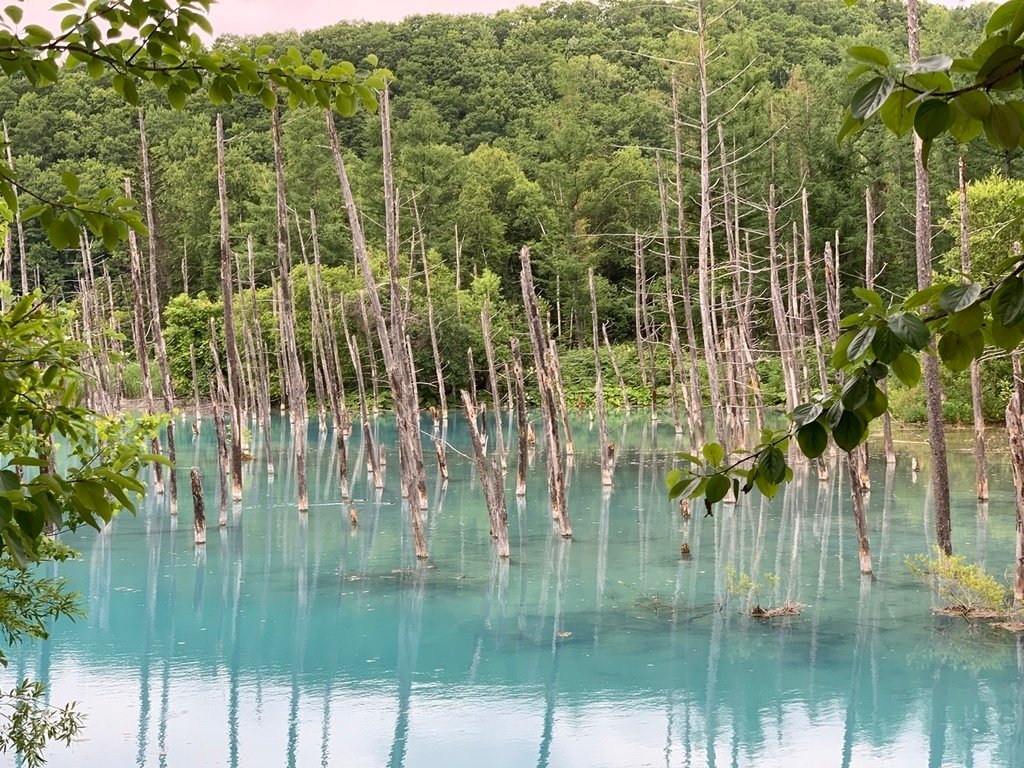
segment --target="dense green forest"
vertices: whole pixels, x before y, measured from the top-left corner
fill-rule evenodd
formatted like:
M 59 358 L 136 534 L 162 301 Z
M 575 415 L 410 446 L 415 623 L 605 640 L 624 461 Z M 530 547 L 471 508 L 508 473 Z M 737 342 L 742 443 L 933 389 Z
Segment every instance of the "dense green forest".
M 566 386 L 591 398 L 584 348 L 591 342 L 587 268 L 596 268 L 599 311 L 631 382 L 636 382 L 634 241 L 638 233 L 658 274 L 660 238 L 658 156 L 667 173 L 674 161 L 672 82 L 677 85 L 682 122 L 683 196 L 687 222 L 679 233 L 674 220 L 670 238 L 695 244 L 699 194 L 695 38 L 689 9 L 673 3 L 629 2 L 553 3 L 485 16 L 413 16 L 399 24 L 339 24 L 313 32 L 272 34 L 258 39 L 278 52 L 323 50 L 328 61 L 375 55 L 391 70 L 396 179 L 401 199 L 400 228 L 414 273 L 421 272 L 419 248 L 427 249 L 441 342 L 453 387 L 466 384 L 465 347 L 479 348 L 479 312 L 486 298 L 493 305 L 499 352 L 520 321 L 519 248 L 531 246 L 538 286 L 568 361 Z M 872 45 L 898 53 L 906 50 L 905 7 L 894 0 L 867 1 L 847 9 L 834 0 L 748 1 L 709 4 L 710 115 L 714 123 L 712 189 L 731 186 L 753 273 L 759 347 L 771 351 L 775 333 L 767 296 L 766 199 L 775 181 L 780 242 L 801 226 L 800 189 L 808 190 L 812 252 L 819 258 L 826 244 L 838 242 L 844 296 L 864 281 L 866 187 L 875 199 L 878 289 L 902 296 L 914 283 L 913 160 L 908 144 L 877 125 L 842 146 L 835 140 L 849 95 L 850 45 Z M 246 237 L 253 236 L 257 294 L 267 309 L 263 332 L 273 338 L 269 288 L 276 261 L 275 190 L 269 114 L 247 96 L 217 107 L 197 98 L 180 111 L 143 92 L 154 177 L 159 289 L 176 387 L 191 391 L 190 342 L 206 368 L 207 317 L 219 315 L 220 274 L 214 116 L 224 114 L 232 243 L 244 260 Z M 80 67 L 43 92 L 12 76 L 0 82 L 0 107 L 9 131 L 15 166 L 28 189 L 43 197 L 60 196 L 62 171 L 75 170 L 86 194 L 140 175 L 137 117 L 104 79 L 94 80 Z M 352 265 L 352 242 L 320 109 L 295 108 L 284 116 L 283 135 L 299 323 L 310 361 L 308 291 L 300 254 L 307 247 L 309 211 L 315 209 L 328 292 L 355 297 L 362 280 Z M 931 155 L 936 253 L 957 253 L 956 160 L 964 152 L 969 175 L 990 185 L 976 196 L 982 219 L 1005 208 L 1020 151 L 997 151 L 981 140 L 962 147 L 938 142 Z M 380 123 L 375 115 L 363 113 L 339 122 L 339 132 L 370 244 L 384 258 Z M 924 6 L 922 51 L 967 55 L 979 37 L 992 7 L 981 3 L 964 9 Z M 78 292 L 81 259 L 77 250 L 59 251 L 31 224 L 25 234 L 28 268 L 45 290 L 70 299 Z M 127 250 L 110 252 L 94 242 L 91 259 L 111 276 L 114 296 L 126 315 L 131 305 Z M 1005 400 L 1008 363 L 986 366 L 988 415 L 999 419 Z M 412 346 L 420 371 L 433 370 L 424 313 L 411 311 Z M 970 403 L 964 377 L 948 392 L 947 416 L 969 420 Z M 898 418 L 923 418 L 919 396 L 896 391 L 891 402 Z M 760 360 L 765 391 L 779 402 L 782 387 L 770 353 Z M 726 212 L 720 199 L 712 210 L 715 251 L 726 252 Z M 664 293 L 654 276 L 647 294 L 657 323 L 665 316 Z M 1015 233 L 979 233 L 997 253 Z M 423 308 L 423 289 L 417 282 L 410 300 L 414 309 Z M 581 350 L 578 377 L 572 365 L 573 348 Z M 951 258 L 935 262 L 956 272 L 959 263 Z M 220 38 L 217 46 L 237 46 L 238 39 Z

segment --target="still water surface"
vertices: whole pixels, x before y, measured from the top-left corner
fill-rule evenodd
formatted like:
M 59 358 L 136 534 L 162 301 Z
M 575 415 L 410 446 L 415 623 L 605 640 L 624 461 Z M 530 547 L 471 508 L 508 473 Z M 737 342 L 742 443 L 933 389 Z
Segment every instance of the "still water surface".
M 567 478 L 575 538 L 565 543 L 554 534 L 547 510 L 543 454 L 536 457 L 524 506 L 508 495 L 513 557 L 508 565 L 495 561 L 481 489 L 468 460 L 449 452 L 451 480 L 443 487 L 430 464 L 429 565 L 417 566 L 397 487 L 397 453 L 389 450 L 386 488 L 378 499 L 359 470 L 353 487 L 362 524 L 353 532 L 338 497 L 333 441 L 310 426 L 310 514 L 297 514 L 285 423 L 277 423 L 277 477 L 265 476 L 258 439 L 255 460 L 247 465 L 245 501 L 232 510 L 228 527 L 216 529 L 215 446 L 210 422 L 192 444 L 179 436 L 180 486 L 187 488 L 187 466 L 197 464 L 206 476 L 209 543 L 198 551 L 192 544 L 191 501 L 183 498 L 181 520 L 170 519 L 164 499 L 149 498 L 137 517 L 123 516 L 100 535 L 85 530 L 66 538 L 82 556 L 58 569 L 83 596 L 88 618 L 58 624 L 49 641 L 16 649 L 3 681 L 27 674 L 49 682 L 55 704 L 77 699 L 88 718 L 83 742 L 50 753 L 51 766 L 310 766 L 631 768 L 635 766 L 1024 766 L 1024 685 L 1017 642 L 1009 633 L 931 616 L 932 598 L 904 567 L 904 555 L 928 551 L 934 542 L 927 470 L 912 478 L 909 455 L 927 456 L 927 445 L 906 444 L 894 471 L 873 460 L 870 528 L 875 578 L 861 579 L 845 470 L 823 484 L 806 468 L 773 502 L 753 498 L 684 523 L 665 495 L 663 478 L 672 461 L 674 431 L 622 416 L 613 422 L 619 458 L 613 491 L 601 491 L 596 432 L 583 420 L 575 423 L 576 461 Z M 954 460 L 954 540 L 957 550 L 1003 577 L 1013 558 L 1013 507 L 1006 459 L 995 456 L 987 510 L 973 500 L 973 458 L 960 453 Z M 807 605 L 798 619 L 749 619 L 725 588 L 728 565 L 740 571 L 778 574 L 779 584 L 762 592 L 762 604 L 791 599 Z M 454 418 L 447 437 L 456 449 L 471 451 L 464 421 Z M 377 425 L 382 444 L 394 445 L 394 423 L 382 417 Z M 363 467 L 359 436 L 352 436 L 349 467 Z M 692 547 L 688 561 L 678 555 L 683 539 Z

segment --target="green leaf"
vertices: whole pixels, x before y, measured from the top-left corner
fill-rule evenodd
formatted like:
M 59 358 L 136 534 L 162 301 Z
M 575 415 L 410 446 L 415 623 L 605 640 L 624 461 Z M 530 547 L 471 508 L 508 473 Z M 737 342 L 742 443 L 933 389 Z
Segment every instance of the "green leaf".
M 837 136 L 837 144 L 841 144 L 845 138 L 854 135 L 863 129 L 864 125 L 864 121 L 856 118 L 852 115 L 852 111 L 848 108 L 844 114 L 844 119 Z
M 826 429 L 818 422 L 811 422 L 801 427 L 797 432 L 796 438 L 801 451 L 808 459 L 815 459 L 821 456 L 827 448 L 828 444 L 828 434 Z
M 948 103 L 941 99 L 929 99 L 920 105 L 914 118 L 914 130 L 923 141 L 933 140 L 941 135 L 949 128 L 953 121 L 953 113 Z
M 1020 277 L 1012 276 L 1002 282 L 994 292 L 991 303 L 993 316 L 1004 326 L 1012 326 L 1024 319 L 1024 281 Z
M 876 386 L 872 391 L 871 395 L 859 411 L 866 414 L 869 421 L 882 415 L 888 408 L 888 398 L 880 388 Z
M 781 450 L 776 446 L 772 446 L 763 453 L 758 462 L 757 469 L 758 475 L 763 477 L 775 486 L 784 481 L 787 467 L 785 457 Z
M 938 353 L 944 364 L 953 372 L 959 372 L 967 369 L 975 357 L 968 339 L 955 331 L 948 331 L 941 336 L 938 345 Z
M 838 422 L 833 429 L 833 438 L 839 448 L 847 452 L 851 451 L 859 445 L 867 433 L 867 424 L 861 416 L 854 411 L 844 411 Z
M 709 503 L 716 503 L 725 498 L 729 491 L 731 484 L 728 477 L 719 473 L 708 478 L 707 484 L 704 491 L 705 497 Z
M 832 364 L 834 368 L 840 369 L 846 366 L 849 362 L 848 355 L 848 349 L 851 343 L 858 333 L 855 331 L 848 331 L 840 336 L 837 340 L 832 355 Z
M 898 136 L 903 136 L 913 128 L 915 119 L 920 103 L 917 99 L 917 95 L 911 91 L 904 88 L 900 88 L 894 91 L 887 99 L 879 111 L 879 116 L 884 125 L 892 132 Z
M 991 114 L 992 105 L 987 95 L 980 91 L 969 91 L 961 94 L 954 99 L 954 104 L 966 114 L 975 119 L 983 121 Z
M 20 24 L 23 17 L 23 10 L 21 6 L 17 5 L 9 5 L 4 10 L 5 14 L 11 19 L 14 24 Z
M 955 313 L 966 309 L 975 303 L 981 295 L 982 287 L 975 283 L 969 282 L 964 284 L 947 286 L 942 292 L 939 299 L 940 308 L 949 313 Z
M 985 27 L 985 35 L 991 35 L 998 31 L 1007 27 L 1011 24 L 1018 10 L 1024 5 L 1024 1 L 1020 0 L 1010 0 L 997 7 L 990 17 Z
M 887 320 L 887 324 L 896 336 L 914 350 L 922 350 L 928 346 L 931 336 L 930 332 L 922 320 L 914 314 L 904 312 L 894 315 Z
M 849 362 L 853 363 L 858 361 L 870 349 L 878 327 L 874 325 L 869 325 L 860 330 L 850 343 L 846 353 Z
M 1021 141 L 1022 129 L 1020 121 L 1015 111 L 1006 104 L 993 104 L 990 116 L 983 122 L 987 138 L 994 146 L 1007 149 L 1015 149 Z
M 177 110 L 181 110 L 184 109 L 187 101 L 187 92 L 182 88 L 176 85 L 171 85 L 167 92 L 168 101 L 173 108 Z
M 769 499 L 773 499 L 777 495 L 778 489 L 778 485 L 769 480 L 758 471 L 755 475 L 754 480 L 759 492 Z
M 817 403 L 807 403 L 796 407 L 790 417 L 795 427 L 801 427 L 817 420 L 823 412 L 823 408 L 821 404 Z
M 947 55 L 941 54 L 937 54 L 921 58 L 912 63 L 901 65 L 901 67 L 907 74 L 912 75 L 941 72 L 948 72 L 953 63 L 953 59 Z
M 848 54 L 856 60 L 868 64 L 875 64 L 882 68 L 888 68 L 890 63 L 889 58 L 884 52 L 876 48 L 869 46 L 853 46 L 847 49 Z
M 990 88 L 1003 89 L 1020 84 L 1020 69 L 1021 60 L 1024 55 L 1024 48 L 1016 45 L 1003 45 L 992 52 L 981 66 L 976 77 L 976 83 L 985 84 Z
M 867 306 L 883 307 L 884 303 L 882 297 L 875 291 L 856 285 L 853 289 L 854 294 L 864 302 Z
M 875 114 L 882 106 L 892 91 L 895 83 L 894 79 L 890 77 L 876 77 L 868 81 L 856 91 L 850 102 L 850 110 L 853 117 L 859 120 L 865 120 Z
M 1002 324 L 998 319 L 994 318 L 989 328 L 989 332 L 995 345 L 1007 351 L 1013 351 L 1024 339 L 1024 328 L 1020 324 L 1008 327 Z
M 842 403 L 845 409 L 850 410 L 856 410 L 865 404 L 870 398 L 876 386 L 874 380 L 869 377 L 861 375 L 851 379 L 844 388 L 842 394 Z
M 716 467 L 721 464 L 725 457 L 725 450 L 721 445 L 715 442 L 708 442 L 702 449 L 702 453 L 712 467 Z
M 872 350 L 877 360 L 883 363 L 892 363 L 904 350 L 906 344 L 887 324 L 879 327 L 872 342 Z
M 932 285 L 927 288 L 919 290 L 911 294 L 903 303 L 904 309 L 913 309 L 921 307 L 934 302 L 942 292 L 944 286 L 940 284 L 938 285 Z

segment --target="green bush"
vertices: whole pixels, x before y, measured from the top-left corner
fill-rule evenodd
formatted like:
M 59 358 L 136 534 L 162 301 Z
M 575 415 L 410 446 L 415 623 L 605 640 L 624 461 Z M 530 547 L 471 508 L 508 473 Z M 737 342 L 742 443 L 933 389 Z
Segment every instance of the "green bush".
M 947 556 L 937 551 L 934 560 L 920 553 L 915 557 L 906 556 L 905 562 L 911 573 L 924 581 L 937 596 L 947 610 L 966 613 L 981 611 L 1005 611 L 1008 607 L 1009 590 L 977 564 L 968 563 L 963 556 Z

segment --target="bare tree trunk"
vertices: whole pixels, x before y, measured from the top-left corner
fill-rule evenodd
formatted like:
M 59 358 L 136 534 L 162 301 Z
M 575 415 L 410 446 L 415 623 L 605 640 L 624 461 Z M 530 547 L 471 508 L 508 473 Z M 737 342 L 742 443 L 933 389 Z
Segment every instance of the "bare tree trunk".
M 346 334 L 346 338 L 355 371 L 359 396 L 360 413 L 363 430 L 363 438 L 375 489 L 382 489 L 384 484 L 378 461 L 378 455 L 375 449 L 369 412 L 367 404 L 363 372 L 359 352 L 358 344 L 354 337 Z
M 682 185 L 682 167 L 683 161 L 682 138 L 682 123 L 679 108 L 677 83 L 674 76 L 672 82 L 672 99 L 675 160 L 675 185 L 677 209 L 677 226 L 679 241 L 680 279 L 683 303 L 684 325 L 687 339 L 688 355 L 690 413 L 689 414 L 691 446 L 696 447 L 703 443 L 705 431 L 702 396 L 698 369 L 696 363 L 697 346 L 693 320 L 692 304 L 689 280 L 688 250 L 686 240 L 685 208 Z
M 256 287 L 254 267 L 252 236 L 247 236 L 247 261 L 251 300 L 249 308 L 254 336 L 254 343 L 259 373 L 258 401 L 263 439 L 267 475 L 273 476 L 275 471 L 271 430 L 269 361 L 257 310 Z
M 440 412 L 442 421 L 447 423 L 448 417 L 447 393 L 445 388 L 442 362 L 438 342 L 435 317 L 431 291 L 429 271 L 425 251 L 422 254 L 422 258 L 428 315 L 428 322 L 437 383 Z
M 226 395 L 226 391 L 216 341 L 216 331 L 212 317 L 210 320 L 210 329 L 211 333 L 210 348 L 215 374 L 211 384 L 211 397 L 218 453 L 218 474 L 220 493 L 219 516 L 219 526 L 227 525 L 228 492 L 227 477 L 230 472 L 229 459 L 229 453 L 225 431 L 225 424 L 222 405 Z
M 521 284 L 525 309 L 530 332 L 548 442 L 548 477 L 552 516 L 558 522 L 562 538 L 572 538 L 572 528 L 566 501 L 565 481 L 559 433 L 559 415 L 555 397 L 555 387 L 548 361 L 547 344 L 541 323 L 533 281 L 529 249 L 525 247 L 521 250 Z
M 605 325 L 602 325 L 602 333 L 604 345 L 610 360 L 621 394 L 623 406 L 627 413 L 631 411 L 631 407 L 627 387 L 617 360 L 612 346 L 609 341 Z
M 600 356 L 600 343 L 598 339 L 598 319 L 594 272 L 592 267 L 589 271 L 589 283 L 591 302 L 592 332 L 592 342 L 595 364 L 595 397 L 598 416 L 602 486 L 609 487 L 613 485 L 613 473 L 614 469 L 612 447 L 608 439 L 607 423 L 604 396 L 603 374 Z M 666 269 L 669 273 L 667 252 L 666 250 Z
M 635 336 L 638 366 L 640 371 L 643 386 L 647 387 L 648 381 L 643 344 L 645 325 L 643 321 L 644 315 L 645 287 L 646 277 L 643 271 L 642 250 L 639 233 L 634 233 L 635 288 L 634 292 L 635 326 Z
M 521 355 L 520 342 L 517 337 L 511 337 L 510 344 L 512 353 L 515 383 L 515 405 L 516 409 L 518 450 L 516 496 L 521 498 L 526 496 L 526 480 L 528 460 L 528 428 L 525 393 L 523 365 Z
M 669 364 L 670 386 L 670 397 L 675 431 L 677 435 L 682 434 L 683 428 L 680 411 L 677 370 L 682 363 L 681 347 L 675 309 L 675 298 L 672 277 L 673 273 L 669 231 L 667 192 L 661 165 L 660 152 L 656 156 L 659 198 L 659 206 L 664 262 L 664 271 L 667 315 L 669 323 L 669 341 L 670 357 Z
M 1024 403 L 1024 383 L 1021 378 L 1020 354 L 1015 353 L 1013 357 L 1014 377 L 1014 392 L 1006 411 L 1006 422 L 1009 438 L 1016 516 L 1014 583 L 1014 608 L 1019 609 L 1024 607 L 1024 420 L 1022 420 L 1022 403 Z
M 860 569 L 861 574 L 872 574 L 872 569 L 869 545 L 867 533 L 866 508 L 866 492 L 861 481 L 862 463 L 865 457 L 863 452 L 858 449 L 850 452 L 848 456 L 848 466 L 856 528 L 858 538 Z
M 981 367 L 979 360 L 975 359 L 971 364 L 970 371 L 975 445 L 976 481 L 977 498 L 982 502 L 989 499 L 985 449 L 985 423 L 982 398 Z M 971 267 L 970 260 L 968 203 L 967 196 L 967 178 L 965 157 L 961 156 L 959 160 L 960 246 L 962 273 L 969 275 Z
M 870 186 L 865 188 L 865 201 L 867 228 L 866 239 L 865 270 L 865 285 L 869 290 L 873 290 L 876 276 L 874 258 L 875 236 L 875 226 L 876 218 Z M 896 464 L 896 457 L 893 439 L 891 415 L 887 409 L 883 416 L 883 440 L 886 464 Z M 879 384 L 884 394 L 888 394 L 887 380 L 883 379 Z
M 504 495 L 503 475 L 496 459 L 492 458 L 489 467 L 478 426 L 475 406 L 467 392 L 463 390 L 461 394 L 466 411 L 475 460 L 483 488 L 491 525 L 492 535 L 497 541 L 499 558 L 508 559 L 510 555 L 507 514 Z
M 151 415 L 155 414 L 154 397 L 149 362 L 145 318 L 145 298 L 148 294 L 144 281 L 141 258 L 135 233 L 130 227 L 128 234 L 131 276 L 134 295 L 134 314 L 133 327 L 137 357 L 138 357 L 147 412 Z M 164 492 L 162 465 L 158 462 L 154 462 L 154 490 L 159 495 Z M 152 439 L 152 450 L 155 455 L 162 453 L 158 436 Z M 131 186 L 130 179 L 125 177 L 125 197 L 131 199 Z
M 391 144 L 388 94 L 385 90 L 381 95 L 381 117 L 384 154 L 384 176 L 391 315 L 390 329 L 384 315 L 348 179 L 338 142 L 332 114 L 328 111 L 326 117 L 331 145 L 353 236 L 353 247 L 362 272 L 367 293 L 377 327 L 378 335 L 395 403 L 403 481 L 409 504 L 416 557 L 422 560 L 428 557 L 422 511 L 426 500 L 426 493 L 419 425 L 418 406 L 412 386 L 411 362 L 405 342 L 406 333 L 400 305 L 397 256 L 398 246 L 397 216 L 391 171 Z
M 300 513 L 306 513 L 309 507 L 307 486 L 306 461 L 307 423 L 308 419 L 306 399 L 307 387 L 292 333 L 287 333 L 288 339 L 282 339 L 284 364 L 287 370 L 285 377 L 295 445 L 298 507 Z M 272 111 L 272 131 L 274 150 L 277 208 L 277 244 L 280 287 L 280 309 L 286 330 L 295 328 L 287 238 L 288 216 L 285 196 L 283 154 L 281 145 L 280 110 L 276 107 Z
M 773 182 L 769 188 L 768 215 L 769 261 L 769 276 L 772 310 L 776 329 L 786 395 L 786 408 L 791 411 L 798 405 L 799 399 L 795 377 L 793 348 L 791 343 L 787 310 L 781 287 L 778 253 L 776 222 L 777 209 L 775 199 L 775 186 Z
M 234 323 L 232 266 L 233 256 L 230 248 L 223 124 L 222 116 L 218 113 L 216 121 L 217 141 L 217 167 L 220 222 L 220 271 L 223 302 L 228 393 L 231 418 L 231 454 L 232 498 L 236 501 L 242 500 L 242 387 L 240 379 L 241 363 L 237 348 Z M 283 185 L 280 193 L 283 199 Z
M 16 205 L 14 210 L 16 231 L 17 231 L 20 268 L 21 288 L 21 296 L 27 295 L 29 291 L 24 228 L 20 212 L 20 206 Z M 14 167 L 12 147 L 8 134 L 6 120 L 2 122 L 6 150 L 7 162 L 10 173 L 14 174 Z M 15 201 L 17 204 L 17 189 L 14 190 Z
M 698 258 L 698 295 L 700 307 L 702 332 L 712 410 L 716 430 L 725 430 L 724 415 L 721 399 L 721 386 L 718 373 L 713 305 L 714 301 L 711 247 L 712 213 L 709 136 L 711 127 L 708 109 L 709 87 L 707 65 L 708 59 L 707 44 L 707 31 L 704 0 L 697 0 L 697 18 L 699 100 L 700 162 L 700 212 Z
M 194 516 L 194 541 L 195 545 L 201 545 L 206 543 L 206 527 L 205 508 L 200 471 L 198 467 L 192 467 L 190 472 L 191 480 L 191 489 L 193 502 Z
M 506 461 L 500 398 L 496 365 L 492 339 L 489 308 L 489 302 L 485 300 L 481 316 L 482 333 L 488 367 L 488 370 L 496 438 L 498 460 L 503 471 L 506 467 Z
M 937 358 L 927 353 L 924 357 L 924 379 L 927 398 L 929 425 L 929 443 L 931 454 L 931 478 L 935 507 L 937 544 L 946 555 L 952 555 L 950 495 L 944 420 L 942 409 L 942 390 Z M 925 289 L 932 284 L 931 249 L 932 228 L 930 188 L 930 174 L 925 163 L 922 140 L 915 134 L 914 145 L 916 180 L 916 246 L 918 289 Z M 919 57 L 919 21 L 917 0 L 907 0 L 907 12 L 910 62 L 916 62 Z
M 196 362 L 194 344 L 190 343 L 189 347 L 190 353 L 190 361 L 192 376 L 195 413 L 194 416 L 193 431 L 198 436 L 202 419 L 200 399 L 199 382 L 198 372 Z

